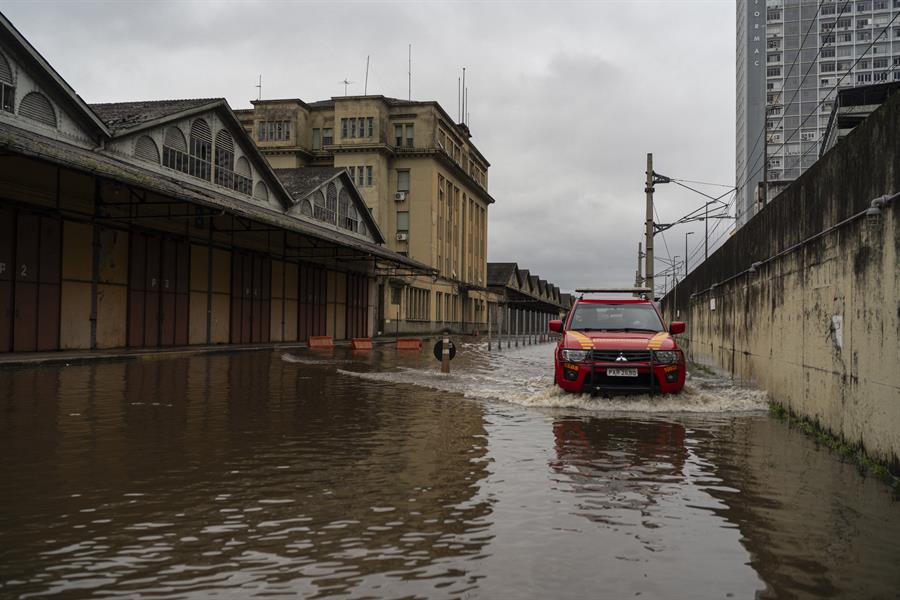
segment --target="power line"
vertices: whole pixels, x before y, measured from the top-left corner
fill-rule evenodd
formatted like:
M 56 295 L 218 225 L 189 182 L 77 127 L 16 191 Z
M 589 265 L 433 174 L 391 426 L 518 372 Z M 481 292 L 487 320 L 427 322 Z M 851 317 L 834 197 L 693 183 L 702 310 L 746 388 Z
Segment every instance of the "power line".
M 806 116 L 797 128 L 791 133 L 790 137 L 786 139 L 776 148 L 775 153 L 779 152 L 800 130 L 812 116 L 817 114 L 820 107 L 826 102 L 832 100 L 832 93 L 835 92 L 842 82 L 868 53 L 871 49 L 891 27 L 900 15 L 898 11 L 891 20 L 870 43 L 865 50 L 838 80 L 813 109 Z
M 696 184 L 713 186 L 722 187 L 733 189 L 735 187 L 730 184 L 722 184 L 707 182 L 685 179 L 681 179 L 669 178 L 673 182 L 677 182 L 692 183 Z
M 773 154 L 780 152 L 793 138 L 813 115 L 817 114 L 818 109 L 826 102 L 830 101 L 832 93 L 838 88 L 840 84 L 866 55 L 874 45 L 887 31 L 900 15 L 899 11 L 872 41 L 865 50 L 823 98 L 803 120 L 797 128 L 791 133 L 790 137 L 786 139 L 774 149 Z M 747 176 L 742 183 L 735 187 L 739 193 L 760 170 L 768 166 L 763 164 Z M 737 218 L 748 211 L 744 211 L 736 215 Z
M 824 0 L 819 3 L 816 13 L 812 18 L 809 26 L 799 46 L 794 60 L 791 65 L 790 69 L 783 79 L 787 80 L 790 76 L 793 68 L 800 56 L 809 33 L 821 10 Z M 812 60 L 797 88 L 790 100 L 786 103 L 781 103 L 785 106 L 791 105 L 799 93 L 803 83 L 807 79 L 808 75 L 825 46 L 825 42 L 823 40 L 816 55 Z M 844 11 L 850 3 L 846 1 L 836 19 L 835 24 L 843 15 Z M 772 129 L 776 128 L 778 124 L 782 123 L 785 116 L 784 111 L 781 116 Z
M 814 24 L 821 11 L 825 0 L 821 0 L 817 8 L 816 13 L 810 21 L 810 23 L 797 50 L 797 53 L 789 68 L 788 72 L 785 76 L 785 81 L 789 78 L 797 61 L 801 55 L 803 47 Z M 763 122 L 762 128 L 748 156 L 753 156 L 759 143 L 767 129 L 768 115 L 767 109 Z M 824 42 L 823 42 L 811 64 L 810 68 L 808 68 L 795 93 L 790 102 L 792 102 L 808 75 L 812 66 L 816 64 L 815 62 L 824 47 Z M 746 185 L 761 169 L 757 169 L 740 184 L 736 186 L 739 194 Z M 753 163 L 748 169 L 753 169 L 756 165 L 768 153 L 764 152 L 753 161 Z M 840 19 L 849 3 L 845 2 L 841 9 L 841 13 L 836 17 L 836 21 Z M 785 115 L 782 111 L 782 115 L 778 122 L 781 123 Z M 768 136 L 763 144 L 768 144 Z M 763 165 L 762 168 L 767 168 L 767 165 Z M 765 105 L 768 106 L 768 98 Z M 784 48 L 781 48 L 782 52 L 784 52 Z

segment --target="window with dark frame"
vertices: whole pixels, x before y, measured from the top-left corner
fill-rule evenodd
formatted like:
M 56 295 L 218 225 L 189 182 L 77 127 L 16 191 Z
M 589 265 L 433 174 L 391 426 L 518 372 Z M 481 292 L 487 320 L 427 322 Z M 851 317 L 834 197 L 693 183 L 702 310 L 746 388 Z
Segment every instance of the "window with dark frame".
M 4 55 L 0 54 L 0 110 L 13 113 L 15 109 L 15 89 L 12 70 Z

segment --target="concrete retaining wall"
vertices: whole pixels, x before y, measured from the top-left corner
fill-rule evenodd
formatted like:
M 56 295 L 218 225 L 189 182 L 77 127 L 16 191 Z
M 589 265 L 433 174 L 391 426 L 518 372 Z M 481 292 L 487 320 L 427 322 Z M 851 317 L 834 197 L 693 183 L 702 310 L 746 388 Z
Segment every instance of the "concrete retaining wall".
M 864 216 L 851 218 L 868 208 L 874 198 L 900 191 L 900 95 L 896 95 L 751 220 L 662 300 L 667 319 L 688 321 L 685 346 L 694 360 L 718 366 L 736 378 L 765 388 L 774 400 L 852 443 L 861 443 L 871 457 L 888 463 L 894 472 L 900 472 L 900 262 L 900 198 L 887 205 L 877 223 Z M 754 262 L 764 262 L 754 270 L 749 269 Z

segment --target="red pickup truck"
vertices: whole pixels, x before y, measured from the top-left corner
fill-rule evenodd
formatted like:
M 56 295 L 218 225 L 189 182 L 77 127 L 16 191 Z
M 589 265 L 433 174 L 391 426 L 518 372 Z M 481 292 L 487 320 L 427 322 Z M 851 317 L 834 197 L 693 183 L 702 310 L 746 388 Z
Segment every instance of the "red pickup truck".
M 667 329 L 656 305 L 642 293 L 650 290 L 617 289 L 613 290 L 575 290 L 581 293 L 564 321 L 554 320 L 549 323 L 550 330 L 562 334 L 555 353 L 555 383 L 568 392 L 612 394 L 631 393 L 676 393 L 681 391 L 685 382 L 686 367 L 684 355 L 673 336 L 685 332 L 685 322 L 672 322 Z M 583 294 L 621 292 L 636 292 L 639 297 L 586 299 Z

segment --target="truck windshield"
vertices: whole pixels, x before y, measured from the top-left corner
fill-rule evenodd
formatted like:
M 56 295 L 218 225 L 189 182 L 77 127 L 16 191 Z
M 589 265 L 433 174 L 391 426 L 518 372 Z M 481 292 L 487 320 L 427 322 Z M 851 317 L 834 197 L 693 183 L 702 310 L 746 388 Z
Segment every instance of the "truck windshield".
M 641 331 L 651 331 L 655 332 L 664 331 L 663 325 L 657 313 L 653 307 L 647 304 L 601 304 L 579 303 L 574 310 L 568 329 L 577 331 L 596 330 Z

